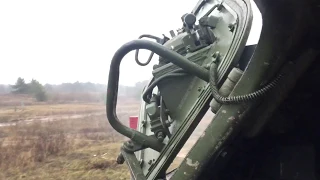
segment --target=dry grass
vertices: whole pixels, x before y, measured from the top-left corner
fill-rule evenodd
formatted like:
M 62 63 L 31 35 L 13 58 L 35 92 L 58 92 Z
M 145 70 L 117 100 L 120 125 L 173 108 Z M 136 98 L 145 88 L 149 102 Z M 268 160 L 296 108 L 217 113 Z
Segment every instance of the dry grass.
M 123 137 L 114 131 L 103 117 L 99 116 L 93 116 L 80 119 L 72 119 L 64 121 L 45 122 L 35 121 L 30 124 L 20 123 L 14 126 L 1 128 L 0 165 L 0 179 L 17 179 L 21 178 L 26 179 L 98 179 L 129 179 L 128 171 L 126 165 L 118 165 L 114 162 L 118 154 Z
M 0 94 L 0 107 L 11 106 L 17 106 L 21 104 L 21 102 L 24 102 L 25 105 L 29 105 L 36 104 L 36 102 L 34 98 L 32 96 L 28 95 L 20 95 L 4 94 Z
M 14 105 L 19 101 L 7 99 L 7 103 L 0 103 L 0 179 L 84 179 L 111 180 L 130 179 L 128 170 L 126 165 L 120 165 L 116 164 L 115 160 L 119 152 L 121 143 L 125 139 L 113 130 L 108 123 L 105 114 L 105 108 L 104 103 L 79 103 L 71 102 L 62 104 L 44 103 L 37 103 L 27 97 L 23 97 L 29 100 L 29 105 L 25 104 L 24 108 Z M 132 100 L 123 101 L 120 97 L 117 110 L 118 118 L 127 125 L 129 115 L 137 115 L 139 108 L 139 102 Z M 209 121 L 202 121 L 199 127 L 192 136 L 199 137 L 201 133 L 207 125 Z M 178 155 L 168 171 L 172 170 L 179 165 L 183 156 Z M 1 122 L 16 122 L 16 124 L 8 127 L 1 127 Z M 194 138 L 185 144 L 185 148 L 190 150 L 190 144 L 194 144 Z M 180 152 L 185 155 L 187 152 L 185 149 Z
M 0 122 L 4 122 L 17 121 L 35 119 L 41 119 L 49 117 L 56 119 L 66 118 L 72 116 L 77 116 L 82 115 L 84 116 L 92 114 L 105 114 L 105 105 L 102 103 L 87 103 L 77 104 L 72 103 L 68 104 L 53 104 L 31 105 L 22 107 L 20 106 L 14 106 L 2 107 L 0 110 Z M 135 113 L 138 108 L 138 104 L 136 103 L 134 104 L 119 104 L 118 113 L 120 114 L 124 112 L 128 113 Z
M 106 119 L 105 112 L 105 106 L 101 103 L 88 103 L 50 104 L 47 103 L 43 104 L 38 104 L 26 105 L 22 111 L 21 109 L 14 111 L 14 107 L 6 105 L 0 108 L 0 120 L 7 118 L 7 121 L 13 122 L 17 122 L 14 126 L 0 127 L 0 179 L 98 179 L 104 180 L 108 179 L 112 180 L 129 179 L 129 173 L 126 165 L 118 165 L 115 161 L 120 149 L 120 146 L 124 138 L 113 130 Z M 138 111 L 138 102 L 132 103 L 125 102 L 118 105 L 118 117 L 126 124 L 130 115 L 137 115 Z

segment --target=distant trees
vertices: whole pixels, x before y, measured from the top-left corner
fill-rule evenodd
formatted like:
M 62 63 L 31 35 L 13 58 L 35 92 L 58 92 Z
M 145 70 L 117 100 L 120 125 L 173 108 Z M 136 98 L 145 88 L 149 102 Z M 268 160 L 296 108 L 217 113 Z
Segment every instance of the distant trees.
M 37 80 L 33 79 L 32 80 L 29 84 L 29 93 L 32 94 L 33 94 L 37 101 L 46 101 L 47 99 L 47 95 L 45 90 L 42 84 L 40 84 Z
M 141 98 L 143 91 L 144 88 L 147 84 L 148 86 L 149 81 L 147 80 L 139 82 L 138 81 L 135 85 L 134 90 L 135 88 L 135 92 L 134 96 L 139 99 Z
M 32 95 L 37 101 L 56 100 L 63 101 L 65 98 L 69 101 L 88 101 L 90 98 L 95 101 L 106 101 L 107 84 L 99 84 L 88 82 L 83 83 L 81 82 L 68 83 L 64 83 L 57 85 L 51 84 L 47 84 L 43 85 L 38 81 L 34 79 L 27 83 L 24 78 L 20 77 L 16 80 L 14 85 L 7 86 L 5 85 L 0 85 L 0 93 L 25 94 Z M 143 88 L 148 84 L 149 80 L 137 82 L 134 86 L 129 86 L 119 85 L 118 92 L 118 97 L 140 99 L 142 95 Z
M 24 79 L 20 77 L 19 77 L 14 85 L 11 86 L 11 93 L 16 94 L 32 94 L 38 102 L 39 101 L 46 101 L 47 99 L 46 91 L 45 90 L 43 86 L 37 80 L 33 79 L 32 79 L 30 83 L 26 83 Z
M 16 82 L 14 86 L 13 84 L 11 87 L 12 88 L 11 92 L 15 94 L 27 94 L 28 92 L 28 85 L 26 84 L 24 79 L 20 77 L 19 77 Z
M 120 85 L 118 91 L 118 95 L 121 96 L 128 97 L 132 97 L 136 99 L 140 99 L 142 95 L 144 87 L 148 84 L 149 81 L 147 80 L 139 82 L 138 82 L 133 86 L 126 86 Z
M 101 84 L 97 84 L 89 82 L 84 83 L 78 82 L 74 82 L 76 83 L 64 83 L 57 85 L 45 84 L 44 86 L 48 93 L 49 92 L 55 92 L 74 93 L 78 93 L 95 92 L 106 92 L 107 88 L 107 85 Z

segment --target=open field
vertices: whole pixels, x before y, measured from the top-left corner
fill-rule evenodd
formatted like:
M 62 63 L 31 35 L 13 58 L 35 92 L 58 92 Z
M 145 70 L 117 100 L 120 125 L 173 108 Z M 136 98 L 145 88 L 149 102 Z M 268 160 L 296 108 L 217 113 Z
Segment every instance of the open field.
M 114 131 L 108 123 L 105 113 L 105 107 L 103 102 L 98 102 L 94 103 L 90 102 L 48 103 L 38 103 L 25 96 L 10 99 L 7 95 L 7 99 L 1 99 L 0 114 L 0 179 L 99 179 L 104 180 L 109 179 L 122 180 L 129 179 L 129 173 L 126 165 L 118 165 L 115 161 L 124 138 Z M 119 102 L 117 111 L 120 119 L 126 125 L 130 115 L 137 115 L 139 106 L 137 102 L 128 100 Z M 22 98 L 25 103 L 22 107 L 19 102 Z
M 36 121 L 30 124 L 20 124 L 9 127 L 5 127 L 1 129 L 0 168 L 0 179 L 93 179 L 128 179 L 129 175 L 125 165 L 116 165 L 115 160 L 120 147 L 120 143 L 123 138 L 116 133 L 105 123 L 101 121 L 102 117 L 89 117 L 84 119 L 68 120 L 68 122 L 61 121 L 47 122 Z
M 7 98 L 8 104 L 2 102 L 0 109 L 0 179 L 75 179 L 120 180 L 130 179 L 128 170 L 126 165 L 118 165 L 115 161 L 120 149 L 121 143 L 126 139 L 114 131 L 108 123 L 105 113 L 105 107 L 103 102 L 92 102 L 36 103 L 31 99 L 26 96 L 24 101 L 29 100 L 27 105 L 19 106 L 19 102 L 22 98 L 13 99 Z M 139 101 L 127 100 L 119 100 L 117 111 L 119 119 L 128 126 L 128 119 L 130 115 L 138 115 L 139 105 Z M 178 166 L 182 159 L 203 131 L 211 118 L 208 114 L 194 133 L 192 137 L 186 144 L 170 168 L 172 169 Z

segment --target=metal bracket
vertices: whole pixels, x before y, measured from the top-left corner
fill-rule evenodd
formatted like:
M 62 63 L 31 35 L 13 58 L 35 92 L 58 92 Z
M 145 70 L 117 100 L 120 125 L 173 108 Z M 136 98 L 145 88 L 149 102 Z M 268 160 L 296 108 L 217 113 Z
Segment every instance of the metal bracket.
M 121 155 L 125 161 L 127 165 L 129 168 L 132 178 L 132 180 L 147 180 L 147 179 L 144 175 L 142 170 L 140 166 L 140 164 L 136 157 L 134 153 L 130 153 L 128 152 L 123 148 L 121 148 Z

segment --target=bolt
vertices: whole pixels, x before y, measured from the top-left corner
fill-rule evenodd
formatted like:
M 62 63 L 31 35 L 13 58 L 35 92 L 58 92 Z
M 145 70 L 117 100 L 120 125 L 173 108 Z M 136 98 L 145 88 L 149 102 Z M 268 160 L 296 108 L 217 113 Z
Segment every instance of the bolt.
M 223 7 L 222 2 L 217 8 L 218 11 L 221 11 Z
M 230 32 L 233 32 L 235 28 L 235 24 L 229 24 L 228 27 Z
M 157 137 L 159 141 L 163 141 L 164 140 L 164 136 L 163 132 L 160 131 L 157 135 Z
M 220 56 L 221 56 L 219 51 L 215 52 L 212 56 L 214 58 L 213 61 L 215 63 L 219 62 Z
M 225 150 L 224 152 L 222 152 L 221 156 L 224 157 L 228 154 Z
M 142 122 L 142 126 L 145 127 L 146 123 L 146 121 L 144 119 Z
M 189 54 L 191 47 L 189 44 L 186 48 L 186 50 Z
M 133 148 L 134 146 L 132 142 L 130 141 L 129 140 L 126 144 L 128 148 Z
M 206 21 L 202 18 L 200 18 L 199 21 L 199 23 L 204 23 Z
M 200 87 L 199 86 L 197 90 L 200 92 L 202 88 Z
M 125 160 L 122 154 L 120 153 L 117 158 L 116 160 L 117 164 L 123 164 Z
M 211 63 L 207 64 L 203 67 L 206 69 L 210 69 L 211 64 L 209 64 Z
M 152 164 L 152 160 L 149 160 L 148 163 L 150 166 Z
M 218 58 L 220 54 L 219 50 L 218 52 L 217 50 L 213 55 L 212 57 L 214 58 Z

